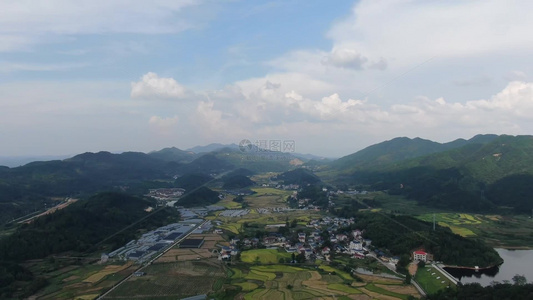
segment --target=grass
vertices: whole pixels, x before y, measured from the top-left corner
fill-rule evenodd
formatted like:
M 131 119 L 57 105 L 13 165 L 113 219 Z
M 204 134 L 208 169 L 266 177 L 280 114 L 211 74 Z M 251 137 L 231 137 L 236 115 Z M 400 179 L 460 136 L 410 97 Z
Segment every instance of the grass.
M 454 286 L 441 272 L 434 268 L 429 266 L 427 266 L 418 270 L 415 276 L 415 279 L 424 290 L 429 294 L 433 294 L 437 292 L 442 289 L 446 288 L 448 286 Z M 440 277 L 439 280 L 435 278 Z M 441 282 L 444 281 L 444 283 Z
M 242 228 L 242 224 L 230 223 L 229 224 L 225 224 L 218 227 L 221 229 L 223 229 L 231 232 L 235 234 L 239 234 Z
M 263 272 L 255 270 L 250 270 L 249 273 L 243 278 L 250 280 L 257 280 L 265 282 L 266 281 L 273 280 L 275 277 L 276 279 L 276 274 L 268 272 Z
M 233 285 L 237 285 L 241 287 L 243 291 L 252 291 L 258 288 L 258 285 L 254 283 L 250 282 L 244 282 L 240 283 L 237 283 Z
M 328 284 L 327 286 L 329 289 L 336 290 L 347 293 L 352 294 L 359 294 L 363 293 L 359 290 L 350 286 L 344 284 L 338 283 L 331 283 L 333 284 Z
M 279 251 L 275 249 L 256 249 L 252 250 L 245 251 L 241 253 L 241 261 L 248 263 L 253 263 L 257 262 L 264 264 L 274 264 L 278 263 L 280 258 L 290 258 L 291 254 L 284 252 Z
M 390 291 L 384 289 L 376 286 L 373 284 L 368 284 L 364 287 L 368 290 L 379 294 L 384 295 L 395 297 L 401 299 L 406 300 L 410 297 L 408 295 L 397 293 Z
M 342 278 L 346 280 L 353 280 L 352 276 L 346 272 L 342 271 L 332 267 L 324 265 L 321 265 L 319 268 L 327 272 L 334 272 L 340 276 Z
M 170 263 L 165 263 L 149 265 L 145 270 L 146 275 L 141 277 L 133 277 L 121 285 L 110 294 L 110 298 L 117 297 L 131 298 L 136 297 L 147 298 L 155 298 L 166 297 L 176 299 L 201 294 L 205 294 L 218 289 L 221 289 L 227 275 L 222 266 L 218 261 L 206 260 L 200 261 L 189 261 Z
M 293 273 L 303 271 L 305 271 L 305 269 L 297 267 L 290 266 L 284 265 L 273 265 L 269 266 L 256 266 L 252 267 L 252 269 L 260 271 L 269 272 L 274 272 Z

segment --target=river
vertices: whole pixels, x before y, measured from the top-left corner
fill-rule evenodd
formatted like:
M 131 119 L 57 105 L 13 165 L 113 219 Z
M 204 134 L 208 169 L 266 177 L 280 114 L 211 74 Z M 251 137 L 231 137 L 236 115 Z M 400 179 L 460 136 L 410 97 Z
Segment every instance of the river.
M 506 279 L 512 283 L 512 278 L 517 274 L 526 276 L 528 282 L 533 282 L 533 250 L 517 250 L 495 249 L 504 261 L 504 263 L 498 267 L 486 270 L 477 271 L 465 269 L 461 269 L 445 268 L 445 270 L 464 284 L 469 283 L 478 283 L 484 286 L 488 286 L 494 281 L 502 282 Z

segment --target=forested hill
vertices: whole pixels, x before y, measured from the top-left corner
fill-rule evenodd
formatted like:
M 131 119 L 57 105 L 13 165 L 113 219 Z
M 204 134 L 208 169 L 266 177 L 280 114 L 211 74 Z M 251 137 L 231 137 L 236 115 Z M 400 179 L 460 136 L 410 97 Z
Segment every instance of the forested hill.
M 438 226 L 434 232 L 432 229 L 432 225 L 409 216 L 398 216 L 375 213 L 364 212 L 355 214 L 355 218 L 356 222 L 346 230 L 359 229 L 364 229 L 364 237 L 372 240 L 372 245 L 380 249 L 388 249 L 392 255 L 405 255 L 417 249 L 423 249 L 434 255 L 435 261 L 441 261 L 445 264 L 451 265 L 471 267 L 477 266 L 482 267 L 490 267 L 504 262 L 495 250 L 479 241 L 465 238 L 451 232 L 450 228 Z M 353 217 L 354 215 L 349 208 L 344 209 L 340 208 L 338 212 L 342 217 Z
M 358 169 L 350 173 L 337 175 L 337 181 L 353 185 L 368 185 L 371 190 L 386 190 L 392 194 L 404 195 L 425 205 L 458 210 L 481 211 L 488 211 L 493 210 L 498 206 L 512 207 L 516 212 L 530 212 L 533 207 L 533 198 L 529 197 L 533 184 L 533 136 L 508 136 L 502 135 L 489 142 L 485 139 L 480 143 L 469 143 L 459 148 L 384 165 Z
M 296 184 L 301 185 L 314 184 L 320 182 L 320 178 L 316 176 L 313 172 L 307 169 L 302 168 L 298 168 L 293 170 L 285 172 L 281 174 L 273 179 L 279 181 L 285 184 Z
M 146 212 L 147 208 L 155 205 L 151 201 L 119 193 L 102 193 L 85 200 L 81 200 L 67 207 L 52 214 L 46 215 L 36 219 L 32 222 L 19 227 L 16 232 L 0 241 L 0 259 L 6 261 L 21 261 L 29 259 L 43 258 L 49 255 L 72 251 L 80 253 L 93 252 L 99 250 L 93 246 L 101 241 L 153 212 Z M 124 244 L 134 238 L 137 229 L 155 227 L 176 221 L 178 217 L 176 210 L 165 209 L 155 212 L 155 216 L 146 219 L 135 226 L 106 241 L 105 245 L 114 248 Z
M 418 138 L 411 139 L 406 137 L 400 137 L 373 145 L 352 154 L 343 157 L 331 163 L 332 168 L 339 171 L 346 172 L 383 166 L 409 159 L 420 157 L 462 147 L 469 144 L 482 144 L 490 142 L 497 138 L 497 135 L 477 135 L 468 140 L 459 139 L 446 143 L 440 143 L 424 139 Z

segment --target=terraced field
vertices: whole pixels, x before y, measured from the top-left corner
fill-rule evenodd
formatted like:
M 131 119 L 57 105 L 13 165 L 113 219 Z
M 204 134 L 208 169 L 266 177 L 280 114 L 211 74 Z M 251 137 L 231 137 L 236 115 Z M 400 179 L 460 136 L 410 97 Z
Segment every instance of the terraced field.
M 374 276 L 366 276 L 370 281 L 356 284 L 350 274 L 328 266 L 320 266 L 320 268 L 304 267 L 299 267 L 284 265 L 252 266 L 247 265 L 232 268 L 231 284 L 242 288 L 240 296 L 246 299 L 293 299 L 298 300 L 319 298 L 332 299 L 406 299 L 410 296 L 420 297 L 412 285 L 403 285 L 402 280 L 385 279 Z
M 248 263 L 253 263 L 258 262 L 264 264 L 274 264 L 278 263 L 280 258 L 290 258 L 291 256 L 290 254 L 284 251 L 280 251 L 272 249 L 257 249 L 253 250 L 250 250 L 242 252 L 241 257 L 241 261 Z

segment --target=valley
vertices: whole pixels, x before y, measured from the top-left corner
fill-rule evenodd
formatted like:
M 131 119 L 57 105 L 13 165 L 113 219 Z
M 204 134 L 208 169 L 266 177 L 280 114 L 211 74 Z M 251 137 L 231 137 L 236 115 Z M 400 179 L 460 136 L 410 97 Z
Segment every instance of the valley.
M 7 275 L 0 288 L 3 297 L 19 298 L 32 296 L 42 299 L 172 299 L 196 296 L 220 299 L 409 299 L 427 297 L 448 289 L 460 290 L 453 281 L 446 281 L 445 266 L 490 267 L 503 263 L 494 248 L 531 249 L 533 244 L 533 226 L 528 209 L 533 206 L 527 193 L 530 186 L 527 150 L 533 147 L 531 138 L 487 135 L 443 145 L 418 139 L 403 139 L 388 141 L 333 162 L 319 162 L 283 153 L 274 157 L 224 146 L 211 152 L 198 154 L 170 148 L 150 153 L 85 153 L 63 161 L 37 162 L 15 168 L 4 168 L 0 174 L 3 206 L 9 207 L 2 216 L 0 251 Z M 57 199 L 75 198 L 43 213 L 43 208 L 57 205 Z M 425 268 L 416 253 L 424 253 Z M 494 146 L 504 141 L 505 150 Z M 19 217 L 29 213 L 25 223 Z

